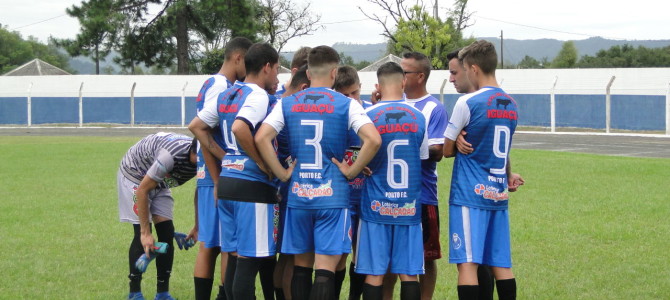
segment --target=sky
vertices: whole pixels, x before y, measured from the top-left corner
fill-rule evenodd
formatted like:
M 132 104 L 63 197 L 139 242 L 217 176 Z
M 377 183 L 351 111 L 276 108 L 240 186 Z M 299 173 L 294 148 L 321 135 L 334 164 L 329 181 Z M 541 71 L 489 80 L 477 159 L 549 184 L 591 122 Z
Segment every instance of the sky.
M 661 40 L 670 39 L 670 20 L 667 16 L 670 6 L 670 2 L 654 0 L 637 0 L 632 2 L 593 0 L 511 0 L 503 1 L 469 0 L 467 9 L 473 13 L 471 26 L 465 30 L 466 35 L 477 37 L 499 37 L 502 30 L 504 39 L 537 39 L 548 38 L 562 40 L 580 40 L 596 36 L 610 39 L 627 40 Z M 310 3 L 310 9 L 316 14 L 321 15 L 320 23 L 322 28 L 310 35 L 293 39 L 285 46 L 284 51 L 295 50 L 301 46 L 331 45 L 338 42 L 365 44 L 386 42 L 380 34 L 383 30 L 382 26 L 366 18 L 358 7 L 368 12 L 382 13 L 378 7 L 364 0 L 292 0 L 296 3 Z M 59 38 L 73 38 L 80 28 L 77 20 L 66 15 L 64 9 L 78 3 L 82 0 L 1 0 L 0 5 L 0 24 L 10 30 L 20 32 L 23 37 L 33 36 L 45 43 L 50 35 Z M 437 0 L 440 16 L 446 16 L 447 10 L 453 6 L 453 0 Z M 424 0 L 424 6 L 432 13 L 435 0 Z

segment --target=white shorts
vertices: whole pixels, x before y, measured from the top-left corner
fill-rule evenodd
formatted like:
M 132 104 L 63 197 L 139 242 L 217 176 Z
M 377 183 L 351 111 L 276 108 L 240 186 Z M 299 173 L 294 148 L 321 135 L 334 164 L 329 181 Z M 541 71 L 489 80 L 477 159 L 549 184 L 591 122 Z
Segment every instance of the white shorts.
M 138 186 L 138 185 L 128 179 L 119 171 L 117 174 L 117 183 L 118 199 L 119 217 L 120 221 L 135 224 L 139 224 L 139 220 L 136 202 L 135 192 Z M 151 215 L 158 215 L 167 218 L 171 220 L 173 217 L 173 211 L 174 201 L 171 195 L 170 189 L 157 188 L 149 192 L 149 209 Z M 153 220 L 149 215 L 149 221 Z

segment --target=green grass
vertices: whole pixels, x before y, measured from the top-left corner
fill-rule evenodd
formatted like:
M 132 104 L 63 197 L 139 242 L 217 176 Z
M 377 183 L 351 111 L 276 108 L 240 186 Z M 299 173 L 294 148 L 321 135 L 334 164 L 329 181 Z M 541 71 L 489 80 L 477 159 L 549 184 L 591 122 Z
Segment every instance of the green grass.
M 667 190 L 670 177 L 670 160 L 620 157 L 524 150 L 513 150 L 512 157 L 515 171 L 522 174 L 527 184 L 510 199 L 514 271 L 517 277 L 520 299 L 650 299 L 667 298 L 670 294 L 670 264 L 667 253 L 670 248 L 668 215 L 670 204 Z M 116 173 L 121 156 L 139 138 L 113 137 L 4 137 L 0 138 L 0 179 L 0 235 L 3 241 L 0 245 L 2 278 L 0 282 L 0 298 L 122 299 L 127 293 L 127 250 L 132 234 L 131 226 L 118 222 L 116 187 Z M 448 264 L 447 205 L 452 160 L 445 160 L 439 164 L 443 258 L 438 263 L 440 270 L 435 299 L 456 299 L 456 267 Z M 196 251 L 176 251 L 171 286 L 172 294 L 180 299 L 193 299 L 192 272 Z M 192 195 L 195 183 L 174 189 L 176 230 L 187 231 L 192 225 Z M 143 288 L 147 297 L 153 297 L 155 289 L 155 269 L 152 264 L 145 277 Z M 343 296 L 348 288 L 345 282 Z

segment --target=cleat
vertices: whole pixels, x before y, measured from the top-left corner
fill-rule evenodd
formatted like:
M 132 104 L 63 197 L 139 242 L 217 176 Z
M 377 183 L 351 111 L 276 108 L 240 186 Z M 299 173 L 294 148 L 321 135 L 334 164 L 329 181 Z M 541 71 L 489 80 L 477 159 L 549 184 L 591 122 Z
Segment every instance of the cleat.
M 183 233 L 177 232 L 175 232 L 174 235 L 175 240 L 180 250 L 187 250 L 195 245 L 195 241 L 192 238 L 186 239 L 187 235 Z
M 154 299 L 155 300 L 174 300 L 176 299 L 172 297 L 169 292 L 167 292 L 157 293 Z
M 132 292 L 134 293 L 129 293 L 127 300 L 144 300 L 143 294 L 140 292 Z

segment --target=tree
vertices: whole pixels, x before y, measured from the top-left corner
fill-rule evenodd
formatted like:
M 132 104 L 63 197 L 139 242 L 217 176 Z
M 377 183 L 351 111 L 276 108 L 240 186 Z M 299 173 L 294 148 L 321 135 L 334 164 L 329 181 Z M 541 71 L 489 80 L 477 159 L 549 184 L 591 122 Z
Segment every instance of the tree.
M 562 48 L 552 62 L 551 65 L 552 68 L 571 68 L 575 67 L 576 63 L 577 63 L 578 57 L 577 49 L 573 41 L 564 42 Z
M 410 9 L 409 19 L 401 18 L 398 21 L 397 28 L 394 34 L 395 41 L 394 49 L 396 53 L 407 51 L 415 51 L 420 52 L 430 57 L 433 68 L 438 69 L 442 69 L 448 66 L 445 52 L 449 49 L 449 43 L 451 39 L 452 28 L 447 24 L 438 19 L 432 17 L 419 6 L 415 6 Z
M 57 50 L 56 46 L 52 44 L 42 44 L 37 39 L 30 37 L 25 41 L 17 31 L 9 31 L 7 28 L 0 25 L 0 74 L 3 74 L 36 58 L 40 59 L 64 70 L 71 72 L 68 65 L 68 58 Z
M 467 11 L 467 6 L 468 0 L 456 0 L 454 4 L 454 8 L 449 10 L 448 17 L 453 21 L 449 22 L 454 26 L 455 31 L 460 34 L 463 30 L 472 25 L 469 22 L 473 13 Z
M 342 65 L 346 65 L 354 67 L 357 71 L 371 64 L 371 62 L 364 60 L 360 61 L 356 63 L 352 57 L 342 52 L 339 53 L 340 59 L 340 64 Z
M 534 58 L 527 55 L 518 63 L 517 68 L 526 69 L 536 69 L 543 68 L 541 62 Z
M 639 45 L 637 49 L 631 45 L 625 44 L 621 46 L 617 45 L 607 50 L 601 50 L 597 52 L 595 56 L 584 55 L 576 66 L 584 68 L 619 68 L 642 67 L 670 67 L 670 47 L 658 48 L 647 48 Z
M 308 3 L 303 6 L 297 4 L 290 0 L 259 0 L 260 15 L 259 22 L 262 37 L 263 36 L 279 53 L 289 40 L 312 33 L 323 26 L 317 25 L 322 16 L 313 13 L 309 10 L 311 3 Z

